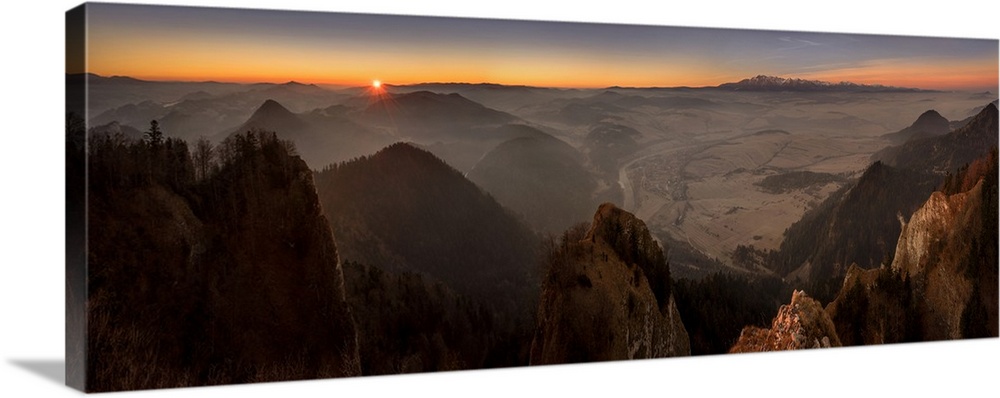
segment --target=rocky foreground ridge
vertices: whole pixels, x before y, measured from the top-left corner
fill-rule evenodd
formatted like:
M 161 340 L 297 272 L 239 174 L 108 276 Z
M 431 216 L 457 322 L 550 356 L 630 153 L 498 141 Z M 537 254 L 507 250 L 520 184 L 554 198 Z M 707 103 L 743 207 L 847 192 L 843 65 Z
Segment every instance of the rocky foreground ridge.
M 782 306 L 770 329 L 746 327 L 731 352 L 767 351 L 845 345 L 864 345 L 998 336 L 997 197 L 997 153 L 995 148 L 988 155 L 969 164 L 947 179 L 907 221 L 900 216 L 901 230 L 892 262 L 875 269 L 865 270 L 855 265 L 851 265 L 836 298 L 824 308 L 801 292 L 795 292 L 789 305 Z
M 538 315 L 538 323 L 532 343 L 530 361 L 531 365 L 679 356 L 691 354 L 689 339 L 670 291 L 669 270 L 662 250 L 641 219 L 606 202 L 597 211 L 590 227 L 580 226 L 564 233 L 561 242 L 552 246 L 548 254 L 549 270 L 545 280 Z
M 997 279 L 997 174 L 996 151 L 986 158 L 975 162 L 952 179 L 955 186 L 933 193 L 923 206 L 904 222 L 891 266 L 865 271 L 852 268 L 838 297 L 826 309 L 837 324 L 845 344 L 872 344 L 998 336 Z
M 813 348 L 828 348 L 841 346 L 833 321 L 828 316 L 820 303 L 808 296 L 805 292 L 796 290 L 793 294 L 789 304 L 781 306 L 773 321 L 770 330 L 753 326 L 747 326 L 729 352 L 733 353 L 776 351 Z

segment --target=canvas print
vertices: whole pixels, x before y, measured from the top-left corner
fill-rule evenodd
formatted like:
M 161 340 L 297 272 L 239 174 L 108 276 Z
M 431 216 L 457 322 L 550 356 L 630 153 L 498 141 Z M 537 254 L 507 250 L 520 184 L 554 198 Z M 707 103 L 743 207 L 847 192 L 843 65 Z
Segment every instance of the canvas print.
M 377 15 L 88 3 L 66 13 L 67 384 L 94 392 L 837 347 L 998 336 L 997 118 L 998 50 L 997 38 L 947 38 Z

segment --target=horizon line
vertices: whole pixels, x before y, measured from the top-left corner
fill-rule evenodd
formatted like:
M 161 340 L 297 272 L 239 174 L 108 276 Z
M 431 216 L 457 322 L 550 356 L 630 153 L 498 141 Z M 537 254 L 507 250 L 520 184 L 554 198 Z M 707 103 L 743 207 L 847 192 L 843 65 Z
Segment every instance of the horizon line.
M 852 84 L 863 87 L 909 90 L 947 92 L 972 92 L 984 89 L 991 94 L 995 91 L 984 87 L 977 87 L 942 89 L 891 85 L 882 83 L 861 83 L 845 80 L 836 82 L 817 79 L 810 79 L 764 74 L 755 74 L 750 77 L 743 78 L 736 81 L 726 81 L 713 85 L 636 86 L 608 85 L 553 85 L 549 86 L 515 83 L 501 83 L 490 81 L 471 82 L 467 81 L 424 81 L 413 83 L 394 83 L 382 81 L 383 85 L 391 87 L 408 87 L 426 85 L 493 85 L 493 86 L 573 90 L 626 89 L 705 89 L 718 88 L 725 84 L 733 84 L 756 77 L 772 77 L 789 80 L 800 80 L 806 82 L 815 82 L 832 85 Z M 258 84 L 271 84 L 278 85 L 295 83 L 297 84 L 323 86 L 339 86 L 346 89 L 370 87 L 368 84 L 307 81 L 303 79 L 223 80 L 209 78 L 203 79 L 161 78 L 138 77 L 117 74 L 105 75 L 93 72 L 66 72 L 66 76 L 79 75 L 91 75 L 103 78 L 121 78 L 147 82 L 170 83 L 207 83 L 249 85 Z

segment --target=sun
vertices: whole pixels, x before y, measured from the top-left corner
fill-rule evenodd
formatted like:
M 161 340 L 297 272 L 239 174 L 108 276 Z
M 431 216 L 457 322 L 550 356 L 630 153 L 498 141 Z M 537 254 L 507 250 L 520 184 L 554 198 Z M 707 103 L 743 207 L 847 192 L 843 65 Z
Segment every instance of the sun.
M 378 79 L 373 79 L 367 89 L 364 89 L 364 93 L 367 97 L 370 104 L 378 103 L 382 103 L 387 100 L 391 100 L 391 96 L 387 90 L 387 86 L 383 85 L 382 81 Z

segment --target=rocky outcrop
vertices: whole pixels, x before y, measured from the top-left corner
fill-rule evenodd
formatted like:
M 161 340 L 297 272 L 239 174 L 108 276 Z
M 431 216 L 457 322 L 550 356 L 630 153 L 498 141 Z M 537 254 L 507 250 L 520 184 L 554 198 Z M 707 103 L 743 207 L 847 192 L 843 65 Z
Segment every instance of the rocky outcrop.
M 837 297 L 826 309 L 835 322 L 845 345 L 872 344 L 998 336 L 997 275 L 997 163 L 995 149 L 991 154 L 968 165 L 947 180 L 942 190 L 934 193 L 902 226 L 891 266 L 865 271 L 852 267 Z
M 777 351 L 801 349 L 839 347 L 841 344 L 833 323 L 819 302 L 811 298 L 804 291 L 794 291 L 790 303 L 781 306 L 773 321 L 770 329 L 765 329 L 753 326 L 747 326 L 729 352 L 735 353 Z
M 530 364 L 549 364 L 679 356 L 691 354 L 689 339 L 669 289 L 669 269 L 659 245 L 650 235 L 644 223 L 633 215 L 607 203 L 600 206 L 589 229 L 583 226 L 567 231 L 559 243 L 549 249 L 549 267 L 538 312 L 538 322 L 531 350 Z
M 923 315 L 921 324 L 925 340 L 931 340 L 963 338 L 962 318 L 977 283 L 965 272 L 974 253 L 970 238 L 980 232 L 977 227 L 982 226 L 983 204 L 981 200 L 983 185 L 981 181 L 970 191 L 948 196 L 940 192 L 933 193 L 926 204 L 913 215 L 908 223 L 903 227 L 892 268 L 915 281 L 915 289 L 920 292 L 920 305 Z M 995 313 L 992 328 L 996 330 Z
M 976 199 L 981 195 L 982 185 L 980 182 L 970 191 L 947 196 L 941 192 L 934 192 L 921 208 L 914 213 L 909 222 L 904 223 L 896 248 L 896 255 L 891 267 L 911 275 L 926 273 L 929 267 L 933 267 L 942 260 L 936 257 L 934 251 L 939 250 L 941 244 L 961 240 L 962 227 L 968 225 L 969 217 L 981 216 L 974 211 L 981 207 Z

